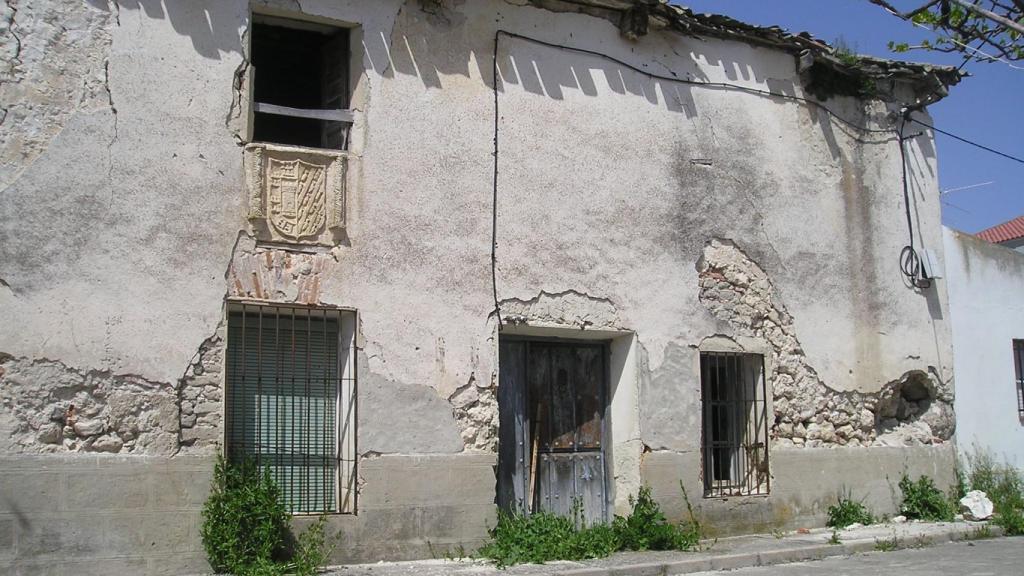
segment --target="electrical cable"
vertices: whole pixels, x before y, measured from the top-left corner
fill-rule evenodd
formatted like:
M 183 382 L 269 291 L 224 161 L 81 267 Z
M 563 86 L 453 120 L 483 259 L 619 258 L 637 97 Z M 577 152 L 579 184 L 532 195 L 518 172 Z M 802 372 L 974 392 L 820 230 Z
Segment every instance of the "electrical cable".
M 955 139 L 962 142 L 976 147 L 986 151 L 1017 162 L 1024 164 L 1024 159 L 1007 154 L 978 143 L 972 141 L 935 127 L 914 118 L 910 118 L 910 120 L 924 127 Z
M 907 169 L 907 162 L 904 142 L 910 138 L 904 138 L 903 133 L 911 113 L 908 109 L 903 115 L 899 129 L 899 138 L 898 142 L 901 162 L 901 179 L 905 212 L 909 237 L 909 244 L 903 247 L 900 254 L 900 270 L 911 286 L 920 289 L 925 289 L 931 286 L 931 279 L 921 278 L 921 259 L 914 246 L 914 235 L 913 222 L 910 205 L 910 196 Z
M 655 79 L 709 88 L 716 88 L 740 91 L 772 98 L 776 98 L 800 102 L 819 109 L 840 122 L 862 132 L 893 134 L 893 129 L 874 129 L 866 127 L 844 118 L 819 102 L 798 96 L 764 90 L 731 83 L 702 81 L 676 76 L 668 76 L 655 73 L 618 59 L 612 56 L 595 51 L 576 47 L 558 44 L 503 30 L 498 30 L 495 36 L 504 35 L 520 39 L 540 45 L 591 55 L 614 62 L 626 68 Z M 498 59 L 495 53 L 494 60 Z
M 497 291 L 496 277 L 497 255 L 497 213 L 498 191 L 498 157 L 499 115 L 498 82 L 499 77 L 498 62 L 498 52 L 499 34 L 496 33 L 494 39 L 492 64 L 493 80 L 494 131 L 493 136 L 493 170 L 492 225 L 491 260 L 492 286 L 494 305 L 494 310 L 497 320 L 498 332 L 502 330 L 502 323 L 500 307 Z

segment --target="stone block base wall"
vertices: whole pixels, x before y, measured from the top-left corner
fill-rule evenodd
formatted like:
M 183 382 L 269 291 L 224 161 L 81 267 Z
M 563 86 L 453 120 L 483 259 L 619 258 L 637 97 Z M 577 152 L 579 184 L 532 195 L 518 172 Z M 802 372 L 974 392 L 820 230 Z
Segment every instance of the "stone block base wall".
M 359 495 L 357 515 L 329 515 L 327 535 L 338 534 L 330 563 L 351 563 L 443 557 L 447 552 L 457 556 L 460 549 L 471 551 L 483 544 L 488 528 L 494 526 L 496 511 L 494 501 L 496 456 L 484 454 L 416 455 L 390 455 L 364 459 L 360 463 L 359 477 L 362 488 Z M 296 528 L 301 531 L 314 517 L 296 519 Z
M 865 504 L 874 515 L 896 516 L 901 499 L 898 483 L 904 472 L 913 478 L 928 474 L 940 489 L 946 490 L 955 483 L 955 453 L 952 443 L 936 446 L 809 449 L 781 449 L 772 451 L 770 456 L 771 490 L 768 496 L 704 498 L 700 482 L 701 453 L 655 452 L 645 454 L 642 466 L 643 480 L 651 486 L 653 495 L 671 519 L 678 520 L 687 516 L 680 485 L 682 481 L 695 512 L 712 536 L 718 536 L 824 526 L 828 508 L 836 503 L 838 496 L 845 493 Z
M 201 506 L 208 492 L 213 466 L 212 458 L 184 457 L 174 458 L 76 454 L 72 455 L 8 456 L 0 458 L 0 573 L 20 575 L 51 574 L 59 575 L 168 574 L 196 573 L 208 570 L 199 535 Z
M 209 572 L 200 538 L 201 508 L 208 493 L 214 461 L 211 457 L 133 457 L 106 455 L 32 456 L 0 457 L 0 574 L 32 575 L 191 574 Z M 427 558 L 477 549 L 495 522 L 493 455 L 385 456 L 363 460 L 360 471 L 362 489 L 358 515 L 329 515 L 328 537 L 335 537 L 331 563 L 369 562 L 384 559 Z M 314 517 L 296 517 L 295 528 L 303 530 Z

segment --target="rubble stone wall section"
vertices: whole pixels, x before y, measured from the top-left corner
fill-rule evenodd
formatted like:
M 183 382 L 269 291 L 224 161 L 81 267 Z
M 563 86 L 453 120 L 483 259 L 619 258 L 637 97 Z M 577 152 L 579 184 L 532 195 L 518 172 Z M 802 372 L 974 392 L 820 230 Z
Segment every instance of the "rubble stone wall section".
M 180 382 L 179 388 L 181 448 L 191 452 L 213 452 L 221 445 L 223 416 L 222 411 L 224 364 L 225 328 L 222 323 L 215 335 L 205 341 L 200 347 L 195 359 Z
M 954 429 L 951 390 L 927 369 L 911 371 L 884 385 L 877 394 L 837 391 L 827 386 L 808 362 L 794 329 L 793 320 L 780 300 L 766 272 L 730 240 L 713 239 L 706 245 L 698 265 L 700 288 L 699 299 L 710 312 L 737 334 L 758 339 L 767 343 L 771 351 L 771 373 L 765 375 L 771 388 L 774 416 L 772 434 L 779 446 L 821 447 L 886 445 L 890 446 L 936 444 L 951 439 Z
M 51 360 L 8 357 L 0 360 L 0 429 L 9 433 L 0 440 L 0 445 L 6 444 L 7 452 L 49 453 L 72 452 L 94 452 L 163 455 L 172 455 L 178 451 L 179 413 L 175 389 L 173 384 L 149 381 L 136 375 L 114 374 L 103 371 L 82 371 Z
M 497 454 L 499 417 L 496 384 L 493 380 L 489 382 L 479 382 L 472 380 L 458 389 L 447 399 L 452 405 L 455 417 L 459 425 L 461 435 L 467 451 Z

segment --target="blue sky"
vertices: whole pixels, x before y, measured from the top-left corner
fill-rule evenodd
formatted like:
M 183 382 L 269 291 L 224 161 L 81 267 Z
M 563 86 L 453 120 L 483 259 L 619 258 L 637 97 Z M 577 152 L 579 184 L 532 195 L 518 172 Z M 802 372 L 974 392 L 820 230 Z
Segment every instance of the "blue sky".
M 697 11 L 723 14 L 758 25 L 777 25 L 792 32 L 809 31 L 814 37 L 833 43 L 840 36 L 849 47 L 862 54 L 931 63 L 960 65 L 959 56 L 922 51 L 894 55 L 886 48 L 889 40 L 913 43 L 932 35 L 890 15 L 866 0 L 684 0 L 677 3 Z M 936 133 L 941 191 L 989 182 L 994 183 L 942 194 L 943 222 L 948 226 L 968 232 L 975 232 L 1024 214 L 1024 166 Z M 1024 111 L 1021 106 L 1024 93 L 1024 62 L 1019 62 L 1016 69 L 1002 63 L 968 64 L 966 70 L 972 75 L 951 89 L 949 97 L 929 108 L 936 127 L 1017 157 L 1024 158 Z M 916 7 L 920 2 L 900 0 L 891 3 L 901 7 Z

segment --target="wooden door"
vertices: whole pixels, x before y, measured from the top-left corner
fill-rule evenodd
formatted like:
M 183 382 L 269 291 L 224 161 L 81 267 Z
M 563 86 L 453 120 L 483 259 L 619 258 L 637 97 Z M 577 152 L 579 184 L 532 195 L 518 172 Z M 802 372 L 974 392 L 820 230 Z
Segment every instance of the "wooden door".
M 502 340 L 500 346 L 501 377 L 499 387 L 499 504 L 506 509 L 529 513 L 535 510 L 544 510 L 567 516 L 578 513 L 585 524 L 607 520 L 607 464 L 605 456 L 607 346 L 603 343 L 583 342 Z

